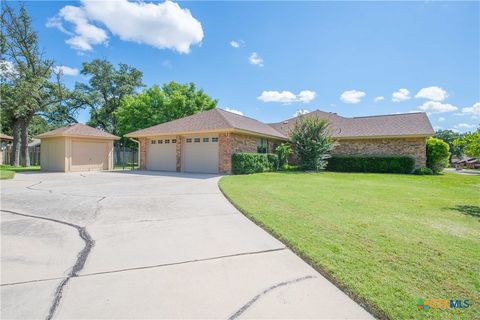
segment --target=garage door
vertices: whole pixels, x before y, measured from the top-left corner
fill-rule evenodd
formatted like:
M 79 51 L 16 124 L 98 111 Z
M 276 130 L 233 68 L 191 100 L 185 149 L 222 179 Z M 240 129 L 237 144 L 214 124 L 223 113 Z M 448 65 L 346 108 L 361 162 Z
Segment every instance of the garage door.
M 148 170 L 172 171 L 176 171 L 176 142 L 175 137 L 168 137 L 164 138 L 149 139 L 147 142 L 148 144 L 147 151 L 147 161 L 146 165 Z
M 84 141 L 80 141 L 72 140 L 72 148 L 71 169 L 74 171 L 93 170 L 97 170 L 108 169 L 108 142 Z
M 218 136 L 212 135 L 208 136 L 193 136 L 184 138 L 183 145 L 183 171 L 188 172 L 211 173 L 218 173 L 218 160 L 219 156 L 218 141 Z

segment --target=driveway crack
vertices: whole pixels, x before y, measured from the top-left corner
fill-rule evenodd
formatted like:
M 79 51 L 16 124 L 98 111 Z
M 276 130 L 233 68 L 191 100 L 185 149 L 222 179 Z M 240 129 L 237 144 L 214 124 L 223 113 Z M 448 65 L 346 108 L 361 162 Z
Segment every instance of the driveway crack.
M 249 308 L 258 300 L 263 296 L 276 289 L 280 287 L 300 282 L 309 279 L 315 278 L 315 276 L 306 276 L 298 278 L 288 281 L 278 283 L 272 286 L 271 286 L 255 296 L 227 319 L 232 320 L 233 320 L 237 318 L 242 314 Z
M 15 215 L 31 218 L 37 219 L 44 220 L 68 226 L 74 228 L 78 231 L 80 237 L 85 243 L 84 248 L 78 253 L 77 258 L 73 266 L 65 279 L 60 283 L 55 292 L 54 298 L 50 307 L 49 312 L 46 318 L 48 320 L 52 319 L 59 304 L 61 300 L 64 288 L 69 281 L 73 277 L 77 277 L 79 272 L 82 270 L 86 262 L 88 256 L 95 242 L 87 231 L 86 228 L 75 224 L 51 218 L 44 217 L 21 213 L 9 210 L 0 209 L 1 211 Z

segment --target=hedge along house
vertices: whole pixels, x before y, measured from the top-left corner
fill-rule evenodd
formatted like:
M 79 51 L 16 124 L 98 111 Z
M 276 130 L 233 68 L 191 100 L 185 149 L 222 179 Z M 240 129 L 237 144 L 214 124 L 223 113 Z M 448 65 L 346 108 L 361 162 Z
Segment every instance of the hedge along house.
M 254 119 L 243 116 L 220 109 L 214 109 L 200 113 L 126 134 L 126 137 L 139 139 L 140 148 L 140 168 L 150 170 L 173 171 L 209 173 L 232 173 L 232 154 L 242 152 L 273 152 L 275 145 L 288 140 L 287 137 L 270 126 Z
M 303 115 L 303 117 L 319 117 L 317 118 L 328 120 L 331 126 L 331 131 L 332 137 L 337 141 L 337 145 L 333 149 L 332 154 L 340 156 L 369 155 L 405 155 L 413 157 L 416 163 L 416 167 L 426 167 L 426 139 L 435 133 L 433 128 L 426 114 L 422 112 L 412 113 L 346 118 L 333 113 L 325 112 L 319 110 Z M 269 124 L 278 131 L 288 136 L 300 117 L 296 117 L 277 123 Z
M 41 150 L 40 157 L 41 169 L 47 171 L 67 172 L 74 171 L 113 170 L 113 141 L 121 138 L 105 132 L 79 123 L 76 123 L 41 134 L 34 137 L 41 140 L 40 146 Z

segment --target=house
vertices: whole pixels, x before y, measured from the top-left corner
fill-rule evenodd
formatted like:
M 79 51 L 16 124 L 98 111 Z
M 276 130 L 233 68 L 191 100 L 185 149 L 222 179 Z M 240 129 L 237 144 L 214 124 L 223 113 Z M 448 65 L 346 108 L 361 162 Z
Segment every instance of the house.
M 473 157 L 463 156 L 462 159 L 452 159 L 452 165 L 454 165 L 456 167 L 462 167 L 470 169 L 479 169 L 480 167 L 480 160 L 477 158 Z
M 8 163 L 8 159 L 4 159 L 4 152 L 6 151 L 7 145 L 11 143 L 13 141 L 13 137 L 2 133 L 0 133 L 0 164 L 6 164 Z
M 103 131 L 78 123 L 76 123 L 47 132 L 36 136 L 35 139 L 40 139 L 41 155 L 41 169 L 47 171 L 57 171 L 61 172 L 99 170 L 113 170 L 113 141 L 120 138 Z
M 140 168 L 150 170 L 216 173 L 232 173 L 232 154 L 240 152 L 273 152 L 275 145 L 288 140 L 289 134 L 299 117 L 272 124 L 266 124 L 254 119 L 219 109 L 214 109 L 130 133 L 126 137 L 138 139 L 140 144 Z M 315 111 L 304 116 L 316 116 L 330 121 L 333 137 L 338 143 L 334 150 L 335 155 L 409 155 L 415 158 L 417 167 L 426 165 L 426 138 L 435 133 L 425 113 L 413 113 L 393 115 L 349 118 L 342 117 L 332 113 Z
M 313 116 L 328 120 L 330 124 L 331 135 L 338 142 L 331 155 L 409 155 L 416 159 L 416 167 L 426 167 L 426 139 L 434 134 L 435 132 L 426 114 L 422 112 L 399 114 L 345 118 L 334 113 L 317 110 L 302 116 L 307 117 Z M 285 135 L 289 135 L 299 117 L 295 117 L 278 123 L 269 124 L 274 128 Z

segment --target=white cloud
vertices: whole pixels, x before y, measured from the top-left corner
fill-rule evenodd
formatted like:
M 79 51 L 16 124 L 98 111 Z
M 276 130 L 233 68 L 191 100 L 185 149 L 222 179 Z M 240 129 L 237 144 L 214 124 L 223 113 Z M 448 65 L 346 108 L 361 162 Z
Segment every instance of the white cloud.
M 480 102 L 476 102 L 472 107 L 468 107 L 462 108 L 462 112 L 464 113 L 476 115 L 480 115 Z
M 392 101 L 395 102 L 399 102 L 407 100 L 411 98 L 409 90 L 402 88 L 403 89 L 399 89 L 399 90 L 392 93 Z
M 60 10 L 58 17 L 51 18 L 47 23 L 47 27 L 55 27 L 72 35 L 66 42 L 75 49 L 83 51 L 91 51 L 93 45 L 105 43 L 109 38 L 105 30 L 93 24 L 95 22 L 105 26 L 109 31 L 123 40 L 149 45 L 161 49 L 171 49 L 183 53 L 189 53 L 191 45 L 200 43 L 204 36 L 201 23 L 193 17 L 188 9 L 182 9 L 178 4 L 168 0 L 162 3 L 131 2 L 126 0 L 104 1 L 82 0 L 80 7 L 66 6 Z M 74 32 L 67 31 L 61 22 L 60 18 L 74 25 Z
M 303 115 L 309 113 L 310 113 L 310 111 L 306 109 L 300 109 L 296 111 L 293 115 L 295 117 L 299 117 L 297 116 Z
M 241 45 L 242 44 L 238 41 L 230 41 L 230 46 L 234 48 L 239 48 Z
M 437 101 L 441 101 L 445 100 L 448 96 L 447 92 L 441 88 L 436 86 L 434 86 L 430 87 L 422 88 L 415 96 L 415 98 L 420 98 Z
M 382 96 L 378 96 L 374 98 L 374 102 L 377 102 L 385 100 L 384 99 L 384 97 Z
M 250 55 L 249 59 L 250 63 L 254 65 L 259 65 L 257 66 L 263 67 L 263 58 L 262 58 L 255 52 L 254 52 Z
M 471 129 L 476 128 L 476 125 L 469 124 L 463 123 L 461 123 L 454 126 L 456 127 L 454 128 L 459 129 Z
M 303 90 L 297 95 L 289 91 L 281 91 L 283 92 L 275 91 L 264 91 L 256 98 L 264 102 L 278 102 L 286 104 L 291 104 L 289 103 L 297 102 L 308 103 L 315 99 L 316 95 L 316 91 Z
M 75 68 L 73 68 L 66 66 L 57 66 L 53 68 L 56 73 L 60 73 L 67 76 L 76 76 L 79 74 L 79 70 Z
M 302 90 L 298 95 L 298 101 L 305 103 L 308 103 L 315 99 L 316 95 L 316 92 L 308 90 Z
M 443 117 L 439 117 L 438 120 L 440 122 L 444 122 L 445 120 L 445 118 Z
M 351 104 L 359 103 L 361 100 L 366 94 L 365 92 L 354 90 L 350 90 L 342 93 L 340 97 L 340 100 L 346 103 L 353 103 Z
M 419 106 L 419 109 L 427 112 L 436 113 L 442 113 L 454 111 L 458 109 L 457 107 L 450 104 L 444 104 L 440 102 L 434 101 L 428 101 Z
M 240 110 L 232 109 L 227 107 L 223 110 L 240 115 L 244 115 L 243 112 L 239 111 Z

